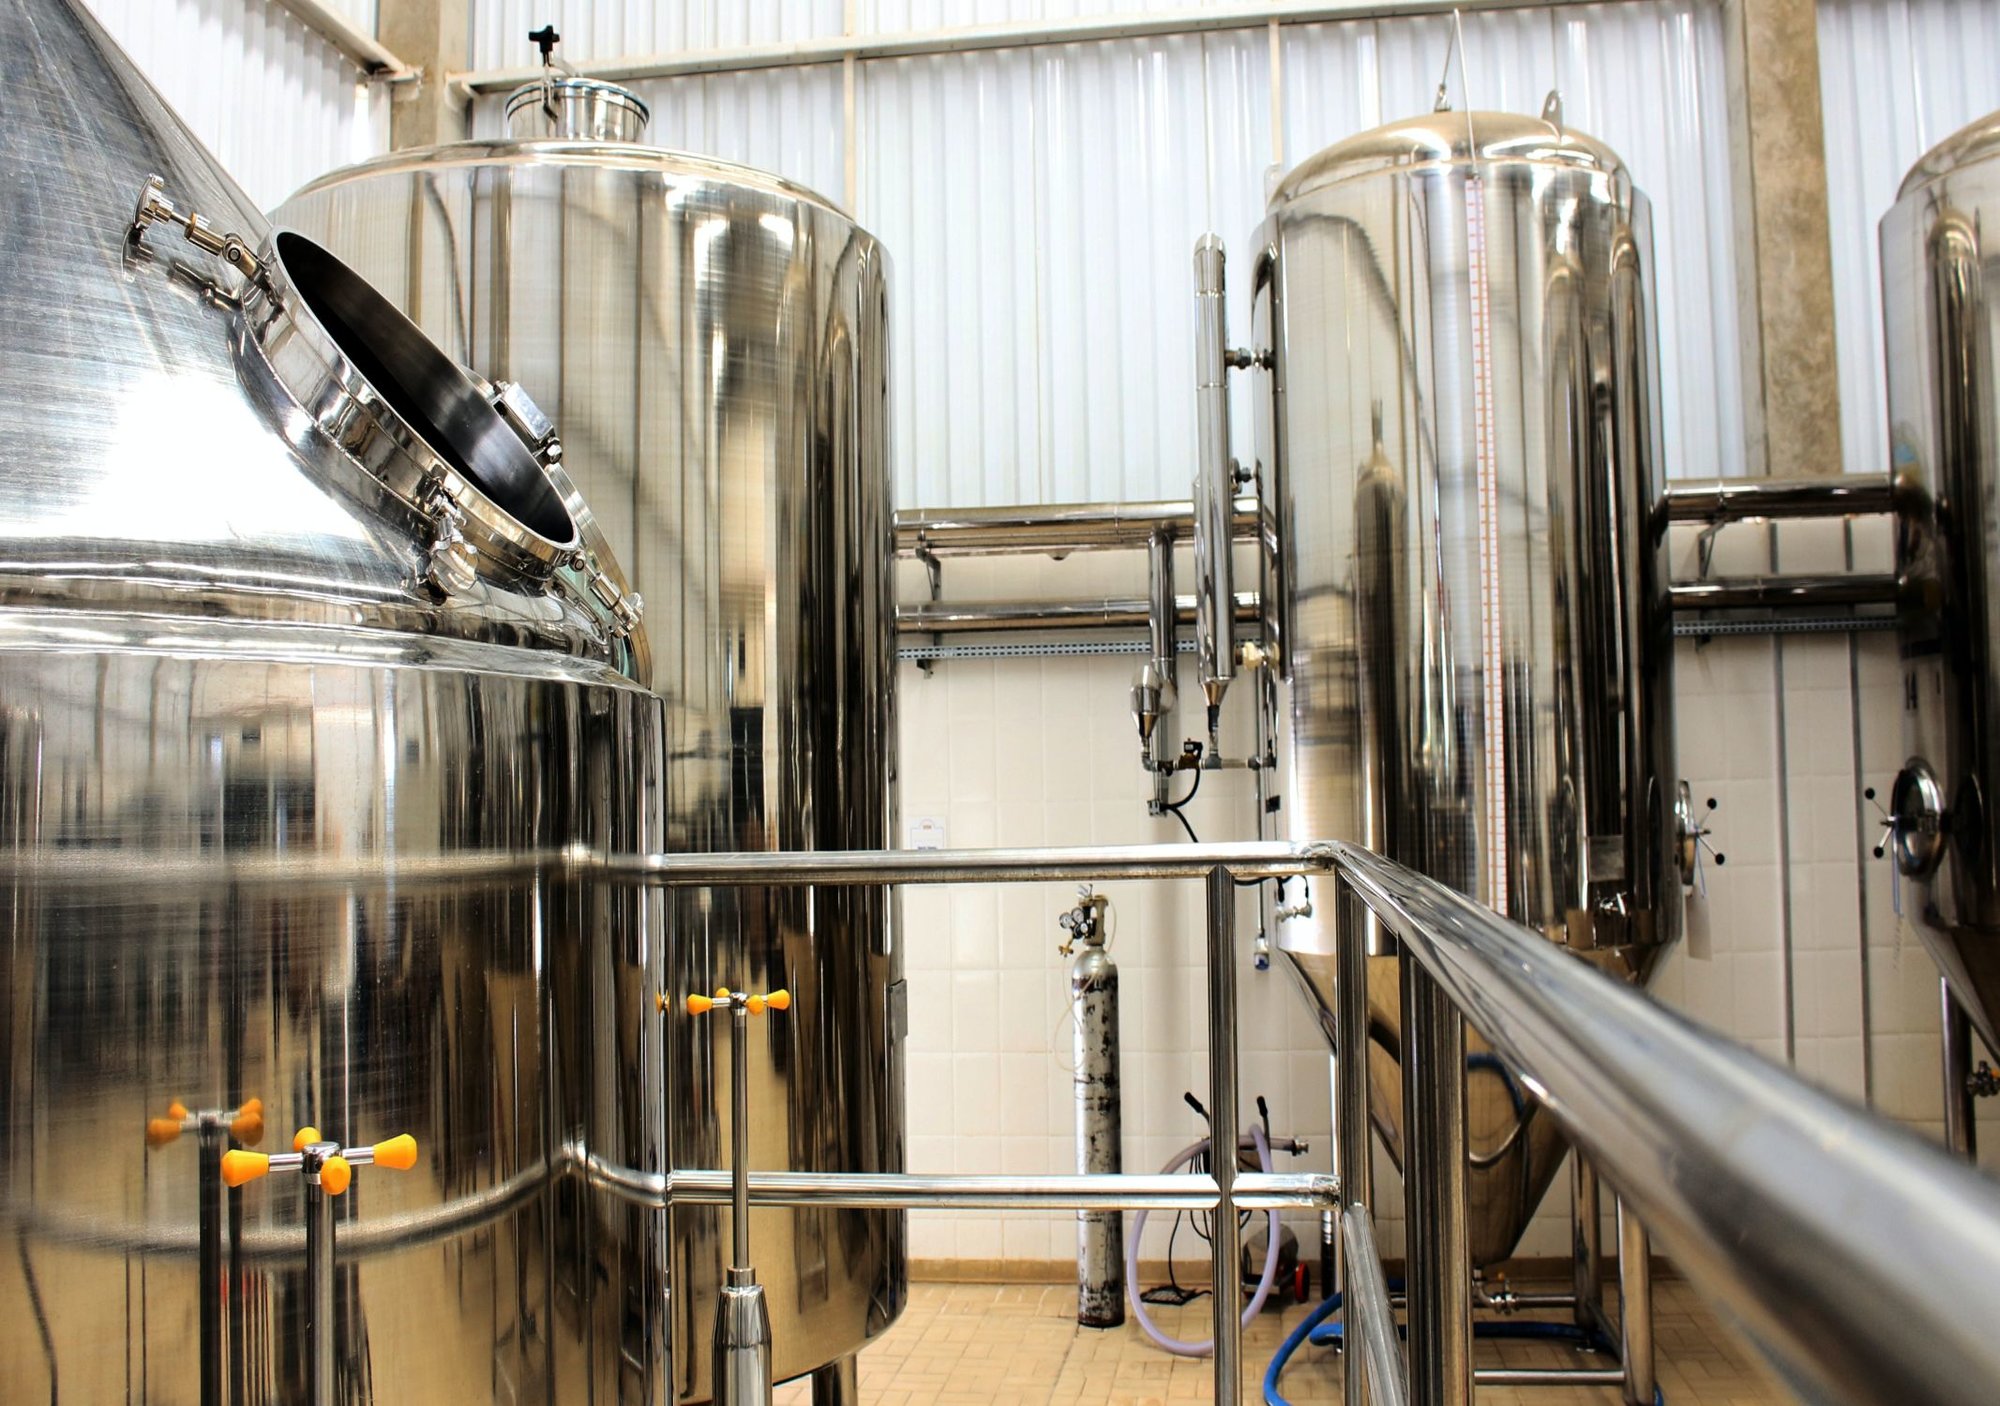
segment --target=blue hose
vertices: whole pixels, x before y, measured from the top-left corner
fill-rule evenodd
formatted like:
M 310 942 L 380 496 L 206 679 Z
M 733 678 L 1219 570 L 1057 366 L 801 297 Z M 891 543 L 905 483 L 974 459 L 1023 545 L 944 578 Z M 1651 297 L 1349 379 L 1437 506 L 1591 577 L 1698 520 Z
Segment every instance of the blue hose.
M 1307 1340 L 1315 1328 L 1341 1308 L 1341 1294 L 1336 1292 L 1313 1309 L 1290 1333 L 1276 1352 L 1267 1369 L 1263 1382 L 1263 1399 L 1267 1406 L 1291 1406 L 1278 1392 L 1278 1383 L 1283 1370 L 1298 1347 Z

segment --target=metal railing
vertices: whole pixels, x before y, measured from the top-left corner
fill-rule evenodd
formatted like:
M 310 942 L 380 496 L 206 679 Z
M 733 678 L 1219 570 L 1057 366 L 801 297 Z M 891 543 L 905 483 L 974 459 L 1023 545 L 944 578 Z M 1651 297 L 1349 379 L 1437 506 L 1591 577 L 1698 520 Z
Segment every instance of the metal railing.
M 1642 1221 L 1693 1282 L 1721 1304 L 1788 1383 L 1815 1400 L 1989 1403 L 2000 1391 L 2000 1335 L 1991 1330 L 2000 1295 L 2000 1187 L 1915 1135 L 1839 1100 L 1597 971 L 1539 935 L 1420 875 L 1353 846 L 1264 844 L 815 854 L 572 856 L 576 865 L 618 880 L 668 886 L 996 882 L 1195 878 L 1205 881 L 1209 1104 L 1216 1129 L 1237 1128 L 1236 880 L 1301 874 L 1331 876 L 1341 970 L 1339 1028 L 1364 1029 L 1367 915 L 1400 941 L 1403 1014 L 1408 1350 L 1399 1344 L 1370 1221 L 1367 1136 L 1340 1140 L 1338 1178 L 1237 1174 L 1233 1159 L 1217 1159 L 1212 1177 L 1169 1188 L 1147 1178 L 763 1174 L 752 1181 L 760 1204 L 803 1205 L 834 1199 L 874 1206 L 1108 1207 L 1201 1204 L 1243 1209 L 1340 1201 L 1347 1258 L 1348 1402 L 1462 1406 L 1472 1400 L 1472 1290 L 1465 1195 L 1464 1030 L 1469 1020 L 1638 1217 L 1621 1230 L 1621 1254 L 1647 1254 Z M 1239 1401 L 1241 1342 L 1237 1296 L 1237 1217 L 1213 1217 L 1215 1400 Z M 1341 1128 L 1367 1129 L 1370 1093 L 1364 1060 L 1337 1062 Z M 674 1172 L 665 1196 L 722 1197 L 721 1174 Z
M 1400 1344 L 1373 1237 L 1367 1135 L 1337 1139 L 1338 1174 L 1242 1174 L 1224 1157 L 1209 1176 L 994 1176 L 764 1172 L 751 1175 L 753 1205 L 1029 1209 L 1336 1207 L 1342 1212 L 1349 1405 L 1464 1406 L 1471 1398 L 1471 1285 L 1465 1201 L 1464 1030 L 1473 1025 L 1634 1214 L 1621 1219 L 1621 1257 L 1645 1257 L 1646 1230 L 1749 1337 L 1790 1385 L 1814 1401 L 1986 1403 L 2000 1398 L 2000 1186 L 1924 1139 L 1836 1098 L 1601 973 L 1555 944 L 1425 877 L 1350 845 L 1239 844 L 1058 849 L 617 855 L 579 848 L 528 855 L 499 854 L 277 868 L 209 857 L 179 864 L 175 881 L 194 887 L 396 880 L 406 886 L 533 873 L 647 886 L 700 887 L 1201 879 L 1205 884 L 1209 1107 L 1217 1130 L 1242 1126 L 1237 1093 L 1236 880 L 1315 875 L 1336 915 L 1338 1030 L 1365 1030 L 1365 937 L 1370 917 L 1401 946 L 1408 1342 Z M 719 1204 L 729 1199 L 727 1174 L 712 1170 L 638 1171 L 569 1148 L 503 1201 L 532 1193 L 545 1174 L 575 1175 L 640 1205 Z M 1239 1401 L 1238 1218 L 1216 1214 L 1212 1258 L 1216 1401 Z M 84 867 L 14 862 L 13 870 L 62 872 L 80 887 L 160 882 L 160 868 L 103 855 Z M 1336 1061 L 1338 1127 L 1368 1129 L 1370 1088 L 1363 1059 Z M 361 1224 L 342 1246 L 360 1253 L 420 1228 Z M 492 1207 L 441 1208 L 439 1234 Z M 272 1256 L 295 1254 L 292 1240 L 269 1236 Z

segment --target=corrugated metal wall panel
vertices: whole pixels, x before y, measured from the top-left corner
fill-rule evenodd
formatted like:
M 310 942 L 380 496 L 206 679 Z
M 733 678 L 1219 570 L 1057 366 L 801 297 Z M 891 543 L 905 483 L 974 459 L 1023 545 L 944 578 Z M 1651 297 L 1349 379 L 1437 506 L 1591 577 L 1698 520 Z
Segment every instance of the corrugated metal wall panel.
M 89 7 L 259 205 L 269 208 L 315 175 L 387 149 L 388 97 L 383 87 L 358 84 L 358 72 L 337 50 L 269 0 L 85 0 Z M 373 0 L 347 0 L 346 12 L 358 22 L 373 23 Z
M 1880 472 L 1886 468 L 1887 430 L 1880 301 L 1878 223 L 1893 203 L 1904 174 L 1929 147 L 2000 104 L 2000 86 L 1993 77 L 2000 64 L 2000 4 L 1993 0 L 1825 0 L 1818 6 L 1838 356 L 1844 465 L 1850 472 Z
M 857 0 L 856 28 L 859 33 L 888 33 L 1014 22 L 1056 21 L 1083 16 L 1153 13 L 1236 2 L 1232 0 Z
M 471 66 L 480 69 L 517 66 L 536 60 L 526 34 L 552 22 L 562 36 L 560 53 L 572 61 L 755 44 L 779 43 L 842 33 L 845 0 L 709 0 L 688 4 L 635 3 L 631 0 L 476 0 L 472 7 Z

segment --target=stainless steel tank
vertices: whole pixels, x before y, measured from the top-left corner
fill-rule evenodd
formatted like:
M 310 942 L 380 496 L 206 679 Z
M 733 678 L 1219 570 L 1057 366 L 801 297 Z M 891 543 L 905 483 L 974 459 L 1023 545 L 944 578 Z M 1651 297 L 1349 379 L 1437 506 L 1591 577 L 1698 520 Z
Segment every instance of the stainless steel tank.
M 1900 870 L 1899 911 L 1915 928 L 1990 1048 L 2000 1047 L 2000 838 L 1992 810 L 2000 785 L 2000 529 L 1994 521 L 1994 497 L 2000 490 L 2000 371 L 1993 329 L 2000 307 L 1984 281 L 2000 252 L 1985 245 L 1993 220 L 2000 217 L 2000 116 L 1994 113 L 1947 138 L 1912 167 L 1879 231 L 1898 572 L 1901 584 L 1900 639 L 1907 762 L 1891 790 L 1889 847 Z
M 1274 666 L 1284 685 L 1279 823 L 1290 838 L 1355 840 L 1474 896 L 1623 979 L 1642 982 L 1681 929 L 1669 626 L 1659 606 L 1666 578 L 1649 207 L 1614 152 L 1555 121 L 1448 110 L 1363 133 L 1304 161 L 1274 191 L 1254 262 L 1259 482 L 1278 548 L 1265 586 Z M 1482 1264 L 1510 1254 L 1565 1150 L 1559 1132 L 1473 1034 L 1467 1068 L 1473 1251 Z M 1367 1048 L 1379 1131 L 1400 1161 L 1398 958 L 1372 934 Z M 1278 933 L 1336 1046 L 1331 894 L 1289 895 Z
M 622 142 L 524 138 L 401 152 L 315 180 L 276 211 L 277 223 L 320 239 L 384 290 L 460 360 L 525 387 L 562 427 L 570 467 L 644 598 L 657 647 L 652 682 L 666 702 L 672 761 L 664 792 L 669 847 L 684 850 L 875 848 L 895 845 L 890 482 L 887 459 L 885 254 L 877 242 L 824 198 L 761 171 Z M 787 1018 L 754 1026 L 752 1162 L 759 1169 L 902 1171 L 902 965 L 892 896 L 875 889 L 774 892 L 734 889 L 673 899 L 668 970 L 674 991 L 787 985 L 800 997 Z M 902 1214 L 875 1210 L 758 1210 L 751 1235 L 770 1304 L 779 1378 L 846 1359 L 894 1320 L 906 1296 Z M 727 1052 L 699 1022 L 669 1026 L 671 1157 L 682 1168 L 723 1165 Z M 726 1245 L 727 1212 L 704 1208 L 675 1211 L 673 1320 L 681 1344 L 705 1344 Z M 606 111 L 630 121 L 643 105 L 608 100 L 601 86 L 556 79 L 511 101 L 516 131 L 604 131 Z M 679 1396 L 707 1395 L 708 1353 L 684 1350 L 677 1363 Z
M 13 1400 L 277 1403 L 308 1400 L 308 1362 L 326 1362 L 339 1401 L 614 1400 L 664 1393 L 668 1268 L 660 1217 L 569 1176 L 584 1154 L 639 1168 L 663 1166 L 667 1137 L 654 994 L 663 980 L 664 913 L 656 898 L 580 879 L 562 858 L 569 847 L 644 849 L 664 843 L 665 724 L 618 567 L 527 400 L 465 374 L 337 259 L 267 224 L 90 17 L 65 0 L 17 0 L 0 11 L 0 163 L 7 276 L 0 285 L 0 811 L 5 937 L 0 942 L 0 1393 Z M 333 1208 L 338 1248 L 328 1301 L 316 1301 L 303 1256 L 304 1178 L 279 1174 L 224 1193 L 214 1166 L 235 1138 L 278 1151 L 306 1124 L 352 1145 L 414 1134 L 414 1168 L 363 1167 Z

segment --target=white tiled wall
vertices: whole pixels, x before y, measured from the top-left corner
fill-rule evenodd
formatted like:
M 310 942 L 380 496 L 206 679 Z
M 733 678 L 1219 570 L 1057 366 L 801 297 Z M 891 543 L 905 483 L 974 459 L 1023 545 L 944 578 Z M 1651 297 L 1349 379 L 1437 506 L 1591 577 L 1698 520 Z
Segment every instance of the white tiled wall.
M 1677 660 L 1680 764 L 1699 805 L 1714 797 L 1713 840 L 1725 863 L 1704 862 L 1701 889 L 1690 900 L 1688 940 L 1663 963 L 1654 992 L 1693 1017 L 1845 1095 L 1933 1133 L 1941 1128 L 1937 975 L 1913 935 L 1899 934 L 1885 862 L 1872 859 L 1878 820 L 1862 789 L 1884 789 L 1903 760 L 1894 638 L 1878 633 L 1681 640 Z M 1074 896 L 1065 885 L 906 891 L 912 1019 L 908 1086 L 913 1170 L 1074 1171 L 1067 981 L 1055 921 Z M 940 662 L 929 676 L 907 663 L 900 677 L 905 819 L 941 818 L 950 845 L 1172 842 L 1181 836 L 1171 820 L 1149 818 L 1126 701 L 1133 656 Z M 1109 884 L 1121 985 L 1126 1170 L 1152 1170 L 1204 1131 L 1180 1095 L 1204 1092 L 1206 1037 L 1200 890 L 1195 884 Z M 1243 1097 L 1267 1096 L 1276 1128 L 1311 1140 L 1313 1167 L 1329 1165 L 1325 1047 L 1283 970 L 1252 971 L 1247 950 L 1256 915 L 1247 896 L 1240 909 Z M 1886 569 L 1890 547 L 1884 522 L 1732 526 L 1715 541 L 1715 571 Z M 948 600 L 1143 594 L 1145 565 L 1138 554 L 1081 554 L 1066 560 L 947 561 L 943 583 Z M 1058 1259 L 1074 1253 L 1070 1216 L 915 1216 L 911 1252 L 919 1259 Z M 1189 813 L 1204 841 L 1251 837 L 1248 774 L 1209 775 Z M 1567 1176 L 1561 1176 L 1521 1250 L 1550 1257 L 1566 1251 Z M 1225 706 L 1225 753 L 1242 756 L 1249 700 L 1240 687 Z M 1386 1252 L 1400 1253 L 1400 1206 L 1391 1194 L 1381 1208 Z M 1697 571 L 1693 531 L 1676 538 L 1677 573 Z M 1982 1123 L 1989 1164 L 2000 1164 L 2000 1127 Z M 1204 1250 L 1183 1231 L 1176 1252 L 1192 1266 Z M 1147 1227 L 1145 1257 L 1164 1254 L 1162 1229 Z M 906 563 L 905 596 L 921 594 L 919 569 Z M 1378 1154 L 1380 1185 L 1393 1190 L 1396 1178 Z M 1182 734 L 1199 725 L 1184 708 Z

